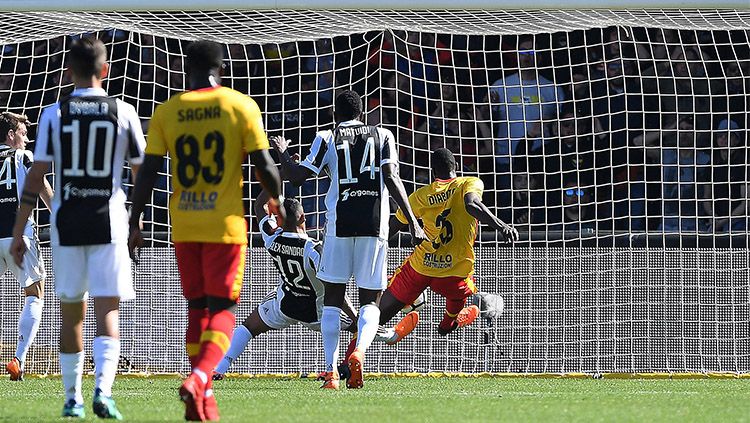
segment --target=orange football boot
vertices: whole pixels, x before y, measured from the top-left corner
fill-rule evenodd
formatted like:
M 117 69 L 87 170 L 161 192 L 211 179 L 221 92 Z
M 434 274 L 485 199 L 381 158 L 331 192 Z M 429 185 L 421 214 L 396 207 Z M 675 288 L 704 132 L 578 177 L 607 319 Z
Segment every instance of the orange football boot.
M 391 341 L 387 341 L 386 344 L 391 345 L 395 344 L 399 342 L 411 333 L 417 325 L 419 321 L 419 315 L 416 311 L 412 311 L 407 314 L 398 322 L 394 328 L 397 338 Z
M 21 370 L 21 365 L 20 360 L 14 357 L 6 366 L 6 370 L 10 375 L 10 381 L 22 381 L 24 373 L 22 369 Z
M 463 308 L 458 314 L 456 318 L 457 327 L 460 328 L 469 325 L 474 322 L 479 315 L 480 311 L 479 307 L 475 305 L 471 305 Z
M 324 383 L 321 387 L 321 389 L 328 389 L 335 390 L 339 389 L 340 385 L 339 375 L 337 371 L 333 370 L 335 371 L 325 372 L 324 377 Z
M 348 359 L 348 366 L 350 373 L 349 377 L 346 384 L 347 388 L 352 389 L 359 389 L 363 387 L 363 372 L 364 352 L 358 349 L 355 349 Z
M 204 408 L 204 399 L 205 385 L 197 374 L 192 373 L 184 381 L 179 390 L 180 399 L 185 403 L 185 420 L 190 421 L 205 421 L 206 419 Z

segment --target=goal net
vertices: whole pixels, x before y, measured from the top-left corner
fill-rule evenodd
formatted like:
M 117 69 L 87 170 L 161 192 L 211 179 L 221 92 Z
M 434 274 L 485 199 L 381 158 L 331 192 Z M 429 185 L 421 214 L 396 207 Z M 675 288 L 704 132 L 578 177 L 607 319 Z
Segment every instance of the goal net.
M 460 175 L 481 177 L 485 186 L 484 201 L 492 211 L 521 231 L 521 243 L 502 245 L 493 231 L 481 226 L 477 244 L 476 279 L 480 291 L 504 296 L 505 312 L 496 319 L 480 318 L 474 325 L 442 338 L 436 332 L 445 301 L 431 293 L 414 334 L 394 347 L 375 344 L 365 365 L 369 372 L 614 373 L 747 373 L 750 369 L 750 258 L 747 247 L 749 159 L 747 137 L 750 78 L 750 9 L 739 7 L 718 10 L 268 10 L 109 12 L 4 12 L 0 38 L 0 109 L 27 114 L 34 123 L 43 109 L 71 91 L 73 85 L 64 70 L 66 48 L 73 37 L 93 33 L 107 44 L 111 66 L 105 86 L 109 93 L 135 106 L 146 128 L 156 106 L 184 89 L 183 52 L 190 40 L 211 38 L 226 45 L 223 84 L 251 95 L 260 105 L 268 134 L 290 138 L 293 151 L 304 157 L 317 130 L 333 128 L 332 103 L 337 90 L 354 89 L 365 98 L 365 122 L 390 128 L 397 137 L 402 177 L 409 192 L 430 182 L 430 151 L 445 146 L 456 154 Z M 150 244 L 134 271 L 138 298 L 122 307 L 122 371 L 177 372 L 189 369 L 183 342 L 186 314 L 170 241 L 169 176 L 163 172 L 145 217 Z M 321 336 L 297 327 L 257 337 L 229 371 L 244 373 L 308 373 L 322 369 Z M 56 373 L 59 320 L 49 249 L 43 241 L 48 274 L 44 319 L 26 368 L 31 373 Z M 238 323 L 276 286 L 277 277 L 266 252 L 257 244 L 250 251 Z M 17 319 L 22 303 L 17 284 L 7 272 L 0 286 L 0 353 L 3 361 L 13 357 Z M 311 230 L 322 229 L 326 178 L 284 192 L 301 198 Z M 390 249 L 389 272 L 411 252 L 407 242 Z M 244 177 L 247 205 L 260 189 L 248 166 Z M 36 211 L 42 240 L 48 230 L 48 212 Z M 89 343 L 95 328 L 88 322 L 84 330 Z

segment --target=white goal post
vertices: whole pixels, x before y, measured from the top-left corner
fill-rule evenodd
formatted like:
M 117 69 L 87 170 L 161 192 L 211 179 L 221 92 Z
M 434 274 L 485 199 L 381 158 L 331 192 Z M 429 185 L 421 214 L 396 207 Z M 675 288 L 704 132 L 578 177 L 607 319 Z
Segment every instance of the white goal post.
M 316 129 L 332 127 L 331 103 L 335 90 L 353 88 L 365 98 L 365 121 L 391 128 L 398 141 L 402 176 L 409 191 L 430 182 L 430 150 L 446 146 L 455 153 L 463 175 L 480 177 L 485 184 L 484 202 L 497 214 L 520 229 L 523 241 L 514 246 L 500 244 L 495 233 L 483 227 L 476 245 L 478 289 L 505 297 L 505 313 L 497 319 L 480 318 L 476 324 L 442 339 L 435 333 L 445 303 L 431 293 L 415 334 L 393 348 L 374 344 L 367 372 L 555 373 L 616 374 L 728 373 L 741 376 L 750 372 L 750 254 L 748 250 L 748 183 L 750 176 L 747 129 L 750 123 L 750 5 L 746 0 L 606 0 L 536 1 L 531 8 L 509 0 L 425 1 L 311 1 L 91 0 L 79 4 L 60 0 L 0 1 L 0 109 L 24 113 L 35 123 L 41 109 L 68 93 L 73 85 L 64 72 L 65 50 L 72 37 L 90 33 L 106 42 L 111 64 L 107 92 L 134 105 L 146 127 L 156 105 L 184 89 L 183 48 L 194 39 L 212 39 L 225 45 L 226 66 L 223 84 L 251 95 L 260 105 L 268 133 L 291 138 L 294 151 L 306 155 Z M 146 232 L 153 242 L 134 269 L 138 299 L 122 306 L 122 371 L 179 372 L 189 369 L 183 342 L 186 310 L 170 243 L 169 178 L 163 173 L 146 215 Z M 256 338 L 230 371 L 241 373 L 306 373 L 322 369 L 320 336 L 299 327 Z M 26 368 L 29 373 L 56 373 L 58 317 L 50 270 L 43 322 Z M 275 287 L 276 276 L 268 256 L 258 244 L 248 252 L 248 265 L 238 323 Z M 0 361 L 9 359 L 15 348 L 17 319 L 21 306 L 17 283 L 6 273 L 0 282 Z M 324 178 L 285 193 L 301 197 L 311 229 L 323 226 L 323 197 L 328 185 Z M 390 250 L 389 271 L 393 271 L 411 251 L 406 243 L 398 243 Z M 259 189 L 247 165 L 245 194 L 248 205 Z M 49 226 L 47 212 L 37 211 L 42 238 Z M 49 247 L 44 242 L 42 252 L 51 271 Z M 93 324 L 84 327 L 90 343 Z

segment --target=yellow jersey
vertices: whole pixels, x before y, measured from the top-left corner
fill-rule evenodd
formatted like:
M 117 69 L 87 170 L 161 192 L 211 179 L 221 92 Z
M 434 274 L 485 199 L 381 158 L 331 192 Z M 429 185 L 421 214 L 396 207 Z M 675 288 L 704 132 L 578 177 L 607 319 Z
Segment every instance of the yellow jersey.
M 475 258 L 473 247 L 477 231 L 477 220 L 467 212 L 464 203 L 464 196 L 472 191 L 481 197 L 484 187 L 482 181 L 475 177 L 457 177 L 449 180 L 438 179 L 429 185 L 420 188 L 409 196 L 409 202 L 417 218 L 422 220 L 423 226 L 428 239 L 417 247 L 407 260 L 418 274 L 435 277 L 467 277 L 473 274 Z M 404 214 L 400 208 L 395 215 L 401 223 L 408 223 Z
M 244 216 L 242 180 L 242 166 L 248 154 L 257 150 L 269 148 L 259 108 L 251 98 L 230 88 L 220 86 L 179 93 L 155 109 L 149 126 L 146 154 L 157 155 L 170 155 L 173 194 L 170 199 L 170 213 L 172 221 L 173 241 L 236 244 L 247 244 L 247 223 Z

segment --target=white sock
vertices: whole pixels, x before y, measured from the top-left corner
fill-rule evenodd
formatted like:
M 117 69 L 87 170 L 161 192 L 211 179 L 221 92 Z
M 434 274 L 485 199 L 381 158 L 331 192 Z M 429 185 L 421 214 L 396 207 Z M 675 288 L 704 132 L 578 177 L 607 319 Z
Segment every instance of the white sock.
M 120 353 L 120 340 L 107 336 L 97 336 L 93 342 L 93 353 L 95 369 L 95 389 L 100 389 L 103 396 L 112 397 L 112 389 L 117 369 Z
M 243 325 L 241 325 L 234 330 L 230 346 L 223 359 L 220 361 L 215 370 L 218 373 L 225 374 L 233 361 L 246 349 L 248 343 L 253 337 L 252 333 Z
M 26 296 L 25 303 L 19 319 L 18 326 L 19 338 L 15 357 L 20 360 L 22 367 L 25 363 L 27 354 L 32 343 L 38 331 L 42 315 L 44 301 L 36 296 Z
M 339 348 L 340 326 L 340 320 L 341 308 L 333 306 L 324 306 L 321 318 L 321 332 L 323 339 L 323 343 L 325 358 L 326 372 L 332 371 L 336 366 L 335 362 L 338 357 Z
M 83 368 L 84 358 L 84 351 L 74 353 L 60 353 L 59 355 L 62 377 L 66 398 L 66 402 L 73 398 L 77 404 L 83 404 L 83 398 L 81 388 Z
M 374 339 L 379 327 L 380 310 L 375 304 L 366 304 L 360 308 L 358 318 L 358 334 L 356 348 L 364 352 L 368 349 Z

